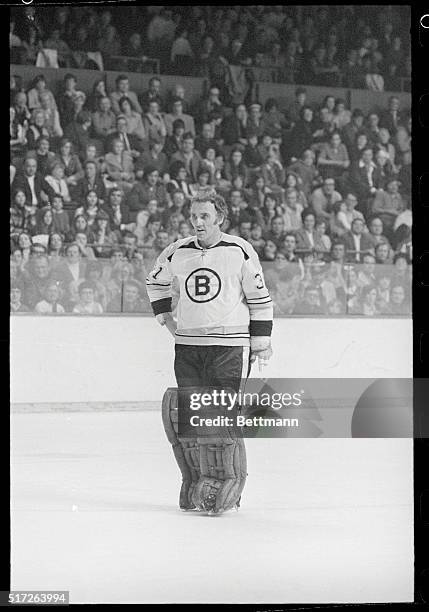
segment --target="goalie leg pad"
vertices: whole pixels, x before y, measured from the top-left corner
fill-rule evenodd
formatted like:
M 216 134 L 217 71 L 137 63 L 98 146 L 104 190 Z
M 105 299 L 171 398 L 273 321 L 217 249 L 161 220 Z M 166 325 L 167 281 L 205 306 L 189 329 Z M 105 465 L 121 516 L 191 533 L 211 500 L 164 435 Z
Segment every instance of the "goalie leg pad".
M 178 394 L 176 388 L 170 388 L 165 391 L 162 403 L 162 416 L 164 428 L 168 439 L 172 446 L 175 457 L 182 475 L 182 482 L 179 499 L 179 506 L 183 509 L 196 509 L 218 513 L 228 510 L 238 505 L 245 483 L 247 475 L 246 451 L 243 438 L 235 437 L 228 428 L 228 437 L 178 437 Z
M 238 505 L 245 483 L 247 475 L 247 468 L 246 453 L 243 439 L 237 438 L 233 440 L 221 441 L 214 439 L 198 438 L 200 449 L 200 464 L 201 474 L 192 496 L 192 500 L 196 507 L 202 510 L 218 513 L 231 509 Z
M 191 499 L 193 490 L 197 483 L 200 475 L 199 458 L 199 447 L 197 442 L 197 438 L 183 438 L 179 440 L 178 433 L 178 406 L 177 389 L 173 388 L 168 388 L 163 396 L 162 405 L 162 418 L 164 427 L 167 437 L 173 448 L 173 452 L 182 475 L 182 482 L 179 497 L 179 507 L 186 510 L 196 508 Z

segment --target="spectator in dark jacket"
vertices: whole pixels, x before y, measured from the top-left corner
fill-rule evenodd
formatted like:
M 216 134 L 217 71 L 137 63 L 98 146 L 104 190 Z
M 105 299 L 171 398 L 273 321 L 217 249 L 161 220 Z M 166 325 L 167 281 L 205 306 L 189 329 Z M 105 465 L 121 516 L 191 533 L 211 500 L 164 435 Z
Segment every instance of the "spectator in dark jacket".
M 152 139 L 148 152 L 144 152 L 137 160 L 135 165 L 136 177 L 138 178 L 142 178 L 144 173 L 145 168 L 150 166 L 157 169 L 161 177 L 168 171 L 168 160 L 166 155 L 163 150 L 163 144 L 161 141 Z
M 380 171 L 377 167 L 373 160 L 373 150 L 367 147 L 363 152 L 360 160 L 352 165 L 350 171 L 350 188 L 357 196 L 364 215 L 368 213 L 369 200 L 372 200 L 378 189 L 382 187 L 382 179 Z
M 110 190 L 103 210 L 107 213 L 110 229 L 116 232 L 119 237 L 120 233 L 130 221 L 129 209 L 124 199 L 124 193 L 119 188 L 114 188 Z
M 140 99 L 142 108 L 144 112 L 147 112 L 149 108 L 149 104 L 152 100 L 158 102 L 160 109 L 163 109 L 164 103 L 163 97 L 160 92 L 161 90 L 161 80 L 157 77 L 152 77 L 149 82 L 149 86 L 148 90 L 143 93 Z
M 349 151 L 355 146 L 358 134 L 362 131 L 364 122 L 364 116 L 363 112 L 359 109 L 354 109 L 351 116 L 351 120 L 342 130 L 342 138 L 346 146 Z
M 173 132 L 171 136 L 167 136 L 163 150 L 166 155 L 170 158 L 175 153 L 181 150 L 182 144 L 183 136 L 185 132 L 185 125 L 182 119 L 176 119 L 173 124 Z
M 213 148 L 217 153 L 218 147 L 216 141 L 214 137 L 214 127 L 210 122 L 205 122 L 202 126 L 201 130 L 201 134 L 195 139 L 195 148 L 200 154 L 203 157 L 205 153 L 208 148 Z
M 34 157 L 29 157 L 24 161 L 22 173 L 17 173 L 11 187 L 11 192 L 13 193 L 19 189 L 23 190 L 25 194 L 27 204 L 34 206 L 42 207 L 44 203 L 48 203 L 48 198 L 46 189 L 46 185 L 42 176 L 38 172 L 37 161 Z
M 50 142 L 48 138 L 43 136 L 37 140 L 34 151 L 28 151 L 27 155 L 34 157 L 37 161 L 37 166 L 38 172 L 43 178 L 49 173 L 56 156 L 50 149 Z
M 83 159 L 84 153 L 91 140 L 90 131 L 92 120 L 91 114 L 87 111 L 81 111 L 75 120 L 70 123 L 64 130 L 64 136 L 71 140 L 78 155 Z
M 36 144 L 41 137 L 48 138 L 50 137 L 49 132 L 45 124 L 45 116 L 44 111 L 40 108 L 32 110 L 32 114 L 28 129 L 26 132 L 27 148 L 28 150 L 32 150 L 36 148 Z
M 210 115 L 213 111 L 217 111 L 224 114 L 223 105 L 220 99 L 220 92 L 218 87 L 212 86 L 209 90 L 207 98 L 202 100 L 199 104 L 196 109 L 196 117 L 199 124 L 201 125 L 208 121 L 209 121 Z
M 283 159 L 287 162 L 292 158 L 299 159 L 306 149 L 310 148 L 313 143 L 313 134 L 315 130 L 313 119 L 313 111 L 308 105 L 301 110 L 301 116 L 292 130 L 288 141 L 285 141 L 282 146 Z
M 74 100 L 78 93 L 76 77 L 72 74 L 69 73 L 64 76 L 63 85 L 63 90 L 58 97 L 58 109 L 60 114 L 61 126 L 66 126 L 73 121 L 75 112 Z
M 124 145 L 124 150 L 131 154 L 134 159 L 139 157 L 141 152 L 144 150 L 144 142 L 139 137 L 134 134 L 130 134 L 127 132 L 128 128 L 127 119 L 123 115 L 119 115 L 116 120 L 116 131 L 112 132 L 107 139 L 105 144 L 106 150 L 111 150 L 113 141 L 118 139 L 122 141 Z
M 372 238 L 368 233 L 364 233 L 365 225 L 362 219 L 357 218 L 352 221 L 351 230 L 344 234 L 341 239 L 345 245 L 348 261 L 362 262 L 362 255 L 369 252 L 374 253 L 374 243 Z
M 80 179 L 72 193 L 74 200 L 81 204 L 86 201 L 86 197 L 89 191 L 95 191 L 101 204 L 105 200 L 106 190 L 103 180 L 97 171 L 97 166 L 95 162 L 89 160 L 84 163 L 84 177 Z
M 142 181 L 138 181 L 133 187 L 128 196 L 128 204 L 130 212 L 135 213 L 131 216 L 135 217 L 137 212 L 145 208 L 150 200 L 155 199 L 164 207 L 166 203 L 166 191 L 164 186 L 159 183 L 159 174 L 158 170 L 152 167 L 147 167 L 144 174 Z
M 226 145 L 241 144 L 245 146 L 247 143 L 248 117 L 246 108 L 244 104 L 238 104 L 233 115 L 225 119 L 222 126 L 222 135 Z
M 381 114 L 379 123 L 380 127 L 387 128 L 391 135 L 395 135 L 400 124 L 403 124 L 405 119 L 402 112 L 399 110 L 400 104 L 399 98 L 395 96 L 391 96 L 389 99 L 389 109 Z
M 195 150 L 194 139 L 191 133 L 184 133 L 181 150 L 172 155 L 171 162 L 176 161 L 182 162 L 185 166 L 191 181 L 192 182 L 197 183 L 197 177 L 202 161 L 201 155 Z

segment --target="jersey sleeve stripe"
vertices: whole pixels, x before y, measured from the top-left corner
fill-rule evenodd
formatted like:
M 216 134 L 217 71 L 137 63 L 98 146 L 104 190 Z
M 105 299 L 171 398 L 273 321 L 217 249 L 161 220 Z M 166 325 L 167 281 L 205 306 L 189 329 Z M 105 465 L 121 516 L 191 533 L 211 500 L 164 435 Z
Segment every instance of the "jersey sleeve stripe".
M 255 309 L 261 308 L 265 307 L 266 304 L 272 303 L 272 301 L 273 300 L 269 299 L 264 301 L 263 302 L 250 304 L 248 305 L 250 310 L 251 311 Z
M 180 334 L 182 333 L 176 331 L 176 336 L 186 337 L 197 338 L 209 337 L 216 338 L 227 338 L 225 337 L 234 338 L 249 338 L 249 334 L 234 335 L 224 334 L 212 334 L 196 335 Z
M 259 300 L 269 299 L 270 297 L 270 295 L 268 293 L 267 295 L 255 298 L 246 298 L 246 300 L 248 303 L 250 302 L 261 301 Z
M 169 287 L 170 285 L 170 283 L 166 283 L 148 282 L 147 280 L 146 285 L 147 286 L 160 286 Z

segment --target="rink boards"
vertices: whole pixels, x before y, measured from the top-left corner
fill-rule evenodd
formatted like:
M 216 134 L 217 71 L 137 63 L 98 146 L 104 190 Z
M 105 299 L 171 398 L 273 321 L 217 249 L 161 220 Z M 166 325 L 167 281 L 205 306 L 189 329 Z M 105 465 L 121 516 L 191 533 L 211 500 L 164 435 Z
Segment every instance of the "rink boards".
M 165 328 L 161 328 L 153 317 L 76 317 L 32 316 L 11 317 L 11 402 L 34 408 L 49 404 L 53 410 L 72 403 L 85 409 L 90 404 L 95 409 L 118 409 L 125 403 L 127 409 L 153 408 L 160 399 L 166 387 L 174 386 L 173 364 L 174 354 L 173 340 Z M 407 318 L 319 318 L 293 317 L 275 319 L 273 334 L 274 355 L 269 365 L 264 371 L 264 376 L 272 378 L 375 378 L 404 378 L 412 376 L 412 320 Z M 257 376 L 258 372 L 254 369 L 251 376 Z

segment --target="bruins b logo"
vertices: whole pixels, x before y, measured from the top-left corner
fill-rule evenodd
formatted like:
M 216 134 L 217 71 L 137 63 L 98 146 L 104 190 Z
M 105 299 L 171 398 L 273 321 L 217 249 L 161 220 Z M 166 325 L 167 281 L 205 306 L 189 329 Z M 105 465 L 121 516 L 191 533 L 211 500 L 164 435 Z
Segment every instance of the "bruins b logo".
M 221 280 L 218 274 L 214 270 L 207 268 L 200 268 L 190 273 L 185 282 L 185 287 L 187 295 L 193 302 L 200 303 L 208 302 L 214 299 L 219 295 L 221 288 Z

